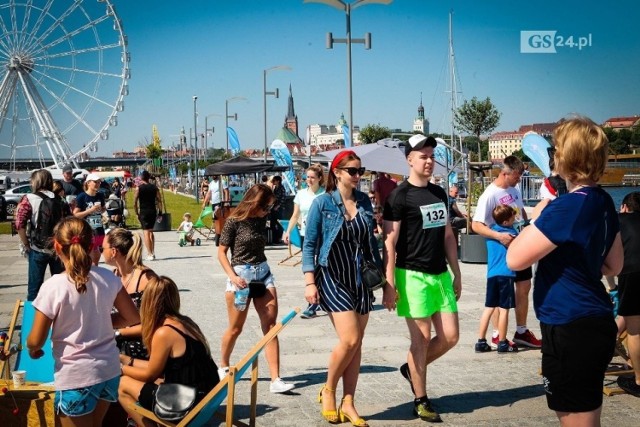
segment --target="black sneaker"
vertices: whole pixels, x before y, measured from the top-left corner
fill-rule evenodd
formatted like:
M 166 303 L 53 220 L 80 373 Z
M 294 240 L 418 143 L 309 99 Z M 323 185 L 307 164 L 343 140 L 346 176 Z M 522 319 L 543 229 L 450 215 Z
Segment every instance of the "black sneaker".
M 414 388 L 412 384 L 411 376 L 409 368 L 407 362 L 400 367 L 400 372 L 405 379 L 409 382 L 411 389 L 412 394 L 416 395 L 415 394 Z
M 640 397 L 640 385 L 637 385 L 635 379 L 635 375 L 629 376 L 618 376 L 617 383 L 619 387 L 627 393 L 632 395 L 636 397 Z
M 429 422 L 442 422 L 440 415 L 432 408 L 429 400 L 426 396 L 420 399 L 420 401 L 414 402 L 414 409 L 413 411 L 414 415 L 422 419 Z
M 475 352 L 478 353 L 490 352 L 492 350 L 491 346 L 487 343 L 486 339 L 479 339 L 475 345 Z
M 518 348 L 516 344 L 505 339 L 499 342 L 497 352 L 500 353 L 507 353 L 518 352 Z

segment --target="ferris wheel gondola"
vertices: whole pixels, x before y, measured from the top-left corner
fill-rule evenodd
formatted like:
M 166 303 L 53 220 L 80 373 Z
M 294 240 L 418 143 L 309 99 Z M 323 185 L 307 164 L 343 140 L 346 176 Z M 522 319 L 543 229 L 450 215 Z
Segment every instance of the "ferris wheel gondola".
M 21 158 L 38 158 L 42 166 L 52 162 L 57 167 L 72 162 L 76 167 L 87 151 L 97 151 L 98 144 L 109 138 L 109 128 L 118 124 L 118 114 L 124 110 L 124 97 L 129 94 L 130 60 L 127 38 L 113 4 L 108 0 L 45 0 L 37 2 L 24 0 L 8 2 L 0 5 L 0 127 L 0 157 L 14 160 Z

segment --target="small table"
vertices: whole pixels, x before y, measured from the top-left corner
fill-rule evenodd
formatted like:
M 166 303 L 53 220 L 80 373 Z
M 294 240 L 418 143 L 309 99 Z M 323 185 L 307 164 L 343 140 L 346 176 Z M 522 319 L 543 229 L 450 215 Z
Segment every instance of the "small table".
M 54 390 L 53 386 L 45 385 L 38 383 L 28 382 L 24 386 L 14 390 L 13 381 L 0 379 L 0 418 L 3 427 L 20 427 L 29 426 L 38 427 L 42 426 L 51 427 L 60 427 L 60 420 L 56 417 L 53 404 L 54 400 Z M 9 389 L 7 395 L 1 391 L 5 387 Z M 18 414 L 12 414 L 17 404 Z

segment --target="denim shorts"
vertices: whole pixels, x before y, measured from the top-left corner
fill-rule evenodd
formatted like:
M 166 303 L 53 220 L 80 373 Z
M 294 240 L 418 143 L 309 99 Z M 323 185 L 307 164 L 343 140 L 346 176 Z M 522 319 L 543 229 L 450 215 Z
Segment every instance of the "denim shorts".
M 255 265 L 250 266 L 250 270 L 252 278 L 252 280 L 263 281 L 267 288 L 275 288 L 275 279 L 273 275 L 270 270 L 268 263 L 266 261 Z M 226 292 L 235 292 L 236 288 L 234 284 L 227 278 L 226 287 Z M 233 267 L 235 272 L 240 276 L 241 276 L 242 271 L 245 267 L 245 265 L 237 265 Z
M 120 381 L 120 375 L 109 380 L 90 386 L 76 389 L 62 390 L 56 390 L 55 394 L 54 405 L 57 414 L 61 413 L 70 417 L 78 417 L 92 413 L 95 409 L 99 400 L 104 400 L 110 402 L 116 402 L 118 399 L 118 389 Z

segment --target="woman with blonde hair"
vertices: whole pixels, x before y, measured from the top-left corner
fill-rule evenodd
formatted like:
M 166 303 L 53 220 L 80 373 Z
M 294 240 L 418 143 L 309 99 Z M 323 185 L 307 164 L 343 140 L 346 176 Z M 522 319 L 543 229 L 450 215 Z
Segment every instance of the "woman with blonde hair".
M 66 268 L 64 272 L 53 276 L 43 284 L 33 304 L 36 311 L 32 329 L 27 339 L 28 354 L 33 358 L 40 358 L 44 353 L 43 347 L 50 329 L 53 355 L 55 361 L 54 372 L 55 397 L 54 406 L 63 427 L 72 426 L 100 425 L 110 403 L 116 401 L 120 375 L 118 352 L 114 341 L 113 328 L 138 323 L 140 319 L 137 310 L 115 275 L 107 269 L 93 266 L 89 255 L 93 236 L 92 229 L 85 221 L 72 217 L 67 217 L 60 222 L 54 231 L 54 249 Z M 118 310 L 118 314 L 111 316 L 111 309 L 114 305 Z
M 306 171 L 306 177 L 307 187 L 298 191 L 293 201 L 294 207 L 292 215 L 289 221 L 288 227 L 283 236 L 284 243 L 290 244 L 289 234 L 295 227 L 299 227 L 299 232 L 303 243 L 306 227 L 306 223 L 309 210 L 314 199 L 318 196 L 325 193 L 324 184 L 324 173 L 322 165 L 318 164 L 312 164 Z M 318 304 L 309 304 L 306 310 L 302 313 L 301 318 L 306 319 L 315 317 L 319 306 Z
M 199 402 L 219 381 L 217 367 L 211 356 L 209 345 L 199 326 L 190 318 L 180 313 L 180 294 L 174 281 L 165 276 L 153 276 L 147 285 L 141 307 L 142 329 L 142 339 L 149 352 L 150 357 L 148 361 L 126 356 L 120 355 L 122 374 L 119 391 L 119 401 L 137 425 L 146 425 L 141 415 L 128 408 L 137 402 L 144 408 L 152 410 L 156 391 L 160 382 L 186 385 L 197 388 Z
M 374 231 L 375 223 L 371 201 L 366 194 L 356 189 L 365 170 L 355 152 L 346 149 L 334 157 L 330 167 L 326 192 L 315 199 L 308 214 L 303 249 L 302 268 L 305 278 L 305 298 L 311 304 L 319 304 L 329 316 L 339 339 L 330 356 L 326 381 L 319 393 L 318 401 L 322 404 L 321 416 L 330 423 L 349 421 L 355 426 L 368 427 L 367 421 L 360 417 L 354 405 L 354 396 L 358 380 L 362 354 L 362 342 L 374 299 L 373 293 L 361 280 L 360 267 L 364 260 L 374 261 L 380 268 L 382 264 Z M 341 378 L 343 383 L 343 396 L 340 406 L 336 409 L 336 388 Z
M 263 334 L 267 333 L 275 325 L 278 311 L 277 295 L 274 278 L 270 270 L 265 253 L 266 218 L 270 213 L 277 199 L 270 187 L 264 184 L 256 184 L 247 191 L 242 200 L 226 221 L 220 237 L 218 253 L 218 260 L 228 276 L 225 295 L 229 321 L 229 326 L 222 337 L 220 377 L 226 375 L 230 362 L 230 358 L 236 342 L 242 331 L 248 312 L 246 308 L 252 300 L 259 317 Z M 293 389 L 294 385 L 286 383 L 280 378 L 279 343 L 276 336 L 266 347 L 265 352 L 271 376 L 270 392 L 275 393 L 283 393 Z M 236 292 L 246 289 L 251 281 L 257 284 L 245 303 L 237 307 L 234 303 Z M 231 261 L 227 256 L 231 249 Z
M 120 278 L 122 285 L 138 309 L 141 307 L 142 296 L 150 279 L 157 275 L 142 263 L 142 239 L 140 235 L 123 228 L 114 228 L 107 234 L 103 243 L 103 254 L 105 262 L 109 265 L 115 267 L 114 273 Z M 141 341 L 141 327 L 140 324 L 115 330 L 116 341 L 121 352 L 128 356 L 148 360 L 148 354 Z
M 547 203 L 540 215 L 510 243 L 507 253 L 507 266 L 513 270 L 522 270 L 537 262 L 533 302 L 542 333 L 542 372 L 548 407 L 554 411 L 563 426 L 599 426 L 602 407 L 602 386 L 605 372 L 614 352 L 617 330 L 611 301 L 601 281 L 602 275 L 617 275 L 623 267 L 623 249 L 616 210 L 611 196 L 597 185 L 606 167 L 608 155 L 608 141 L 602 129 L 587 117 L 576 117 L 563 122 L 554 130 L 552 150 L 557 171 L 566 181 L 568 193 Z M 589 351 L 584 351 L 584 342 L 589 342 Z

